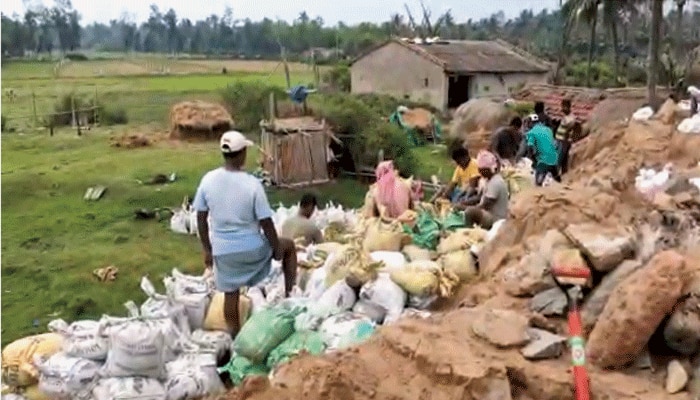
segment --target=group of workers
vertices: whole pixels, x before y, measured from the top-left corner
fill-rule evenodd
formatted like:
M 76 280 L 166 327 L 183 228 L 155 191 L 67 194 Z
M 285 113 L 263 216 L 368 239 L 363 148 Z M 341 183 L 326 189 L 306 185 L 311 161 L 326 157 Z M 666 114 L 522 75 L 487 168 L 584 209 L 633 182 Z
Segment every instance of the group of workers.
M 296 281 L 297 259 L 294 238 L 303 237 L 308 244 L 323 242 L 322 232 L 309 220 L 317 206 L 317 199 L 311 194 L 302 196 L 298 214 L 285 221 L 278 236 L 272 218 L 273 213 L 262 184 L 256 177 L 244 171 L 247 149 L 254 144 L 238 131 L 229 131 L 221 136 L 220 147 L 224 162 L 222 166 L 204 174 L 192 204 L 196 211 L 206 273 L 213 273 L 217 290 L 224 293 L 224 316 L 232 336 L 240 330 L 239 307 L 240 288 L 256 286 L 269 275 L 273 258 L 281 262 L 285 285 L 285 295 L 289 295 Z M 462 146 L 452 150 L 452 158 L 456 165 L 452 180 L 440 194 L 451 201 L 455 208 L 464 210 L 466 225 L 477 224 L 488 230 L 496 220 L 507 218 L 509 198 L 508 185 L 499 173 L 502 166 L 526 156 L 533 160 L 536 173 L 536 184 L 541 186 L 548 173 L 557 181 L 566 170 L 572 125 L 576 122 L 571 115 L 571 103 L 565 99 L 561 106 L 565 116 L 559 123 L 554 135 L 551 121 L 544 111 L 544 103 L 538 103 L 533 114 L 524 121 L 515 117 L 509 125 L 496 131 L 490 149 L 480 151 L 475 159 L 471 158 L 467 149 Z M 377 182 L 370 194 L 376 215 L 389 218 L 398 218 L 419 200 L 420 185 L 410 186 L 399 175 L 391 161 L 384 161 L 377 166 L 376 173 Z

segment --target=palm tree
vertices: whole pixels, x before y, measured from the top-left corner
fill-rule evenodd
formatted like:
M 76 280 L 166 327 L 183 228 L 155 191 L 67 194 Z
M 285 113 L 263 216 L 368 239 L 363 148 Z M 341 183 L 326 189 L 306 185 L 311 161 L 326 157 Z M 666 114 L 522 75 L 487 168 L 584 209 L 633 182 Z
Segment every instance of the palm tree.
M 680 63 L 683 56 L 683 48 L 682 44 L 683 36 L 683 16 L 684 8 L 687 3 L 687 0 L 675 0 L 676 8 L 676 16 L 674 44 L 675 48 L 676 61 Z
M 590 31 L 587 72 L 586 77 L 588 87 L 591 87 L 592 69 L 592 65 L 595 49 L 596 51 L 596 39 L 598 16 L 598 10 L 602 0 L 567 0 L 562 9 L 562 13 L 566 16 L 567 24 L 566 22 L 565 34 L 567 37 L 572 26 L 579 22 L 583 22 L 589 25 Z
M 661 26 L 663 22 L 663 0 L 650 0 L 651 16 L 651 29 L 649 45 L 647 81 L 648 101 L 650 105 L 655 105 L 657 100 L 656 97 L 656 90 L 659 61 L 659 56 L 661 33 Z
M 618 28 L 619 17 L 623 7 L 625 6 L 625 0 L 603 0 L 603 21 L 604 23 L 610 31 L 613 51 L 614 63 L 614 75 L 617 82 L 620 76 L 619 70 L 620 62 Z

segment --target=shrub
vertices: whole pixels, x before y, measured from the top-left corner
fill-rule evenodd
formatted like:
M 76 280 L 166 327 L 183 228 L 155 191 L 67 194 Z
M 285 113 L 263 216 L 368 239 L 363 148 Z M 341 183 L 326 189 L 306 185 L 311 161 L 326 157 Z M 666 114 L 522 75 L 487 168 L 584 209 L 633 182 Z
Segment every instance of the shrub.
M 237 129 L 244 131 L 250 131 L 258 129 L 260 120 L 264 118 L 269 118 L 268 112 L 269 98 L 270 93 L 274 93 L 278 100 L 287 98 L 287 94 L 283 89 L 261 82 L 236 82 L 223 89 L 221 93 L 222 99 L 232 116 Z
M 87 100 L 72 93 L 61 96 L 54 106 L 54 115 L 47 122 L 51 123 L 55 126 L 67 126 L 72 124 L 72 109 L 74 103 L 76 110 L 85 109 L 89 109 L 95 106 L 94 99 Z M 128 123 L 128 117 L 125 109 L 121 107 L 108 107 L 98 102 L 96 106 L 98 107 L 99 111 L 100 124 L 105 125 L 115 125 Z M 78 111 L 76 116 L 82 121 L 86 120 L 90 124 L 95 123 L 93 111 Z
M 65 56 L 66 59 L 73 61 L 87 61 L 89 60 L 87 56 L 81 53 L 67 53 Z
M 401 129 L 387 121 L 386 117 L 368 105 L 356 96 L 345 94 L 326 95 L 320 103 L 320 114 L 334 129 L 336 133 L 346 135 L 343 140 L 352 155 L 356 165 L 372 165 L 376 163 L 378 151 L 383 149 L 385 159 L 392 159 L 401 173 L 406 176 L 414 173 L 416 162 L 406 135 Z
M 346 65 L 342 64 L 338 64 L 333 67 L 329 71 L 325 72 L 322 79 L 324 83 L 333 89 L 344 92 L 350 92 L 351 86 L 351 81 L 350 68 Z

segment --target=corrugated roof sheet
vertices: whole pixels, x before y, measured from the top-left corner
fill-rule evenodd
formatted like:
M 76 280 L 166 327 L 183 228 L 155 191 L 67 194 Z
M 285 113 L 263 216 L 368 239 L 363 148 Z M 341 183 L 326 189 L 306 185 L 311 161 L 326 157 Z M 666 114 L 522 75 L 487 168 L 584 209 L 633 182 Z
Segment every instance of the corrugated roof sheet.
M 397 43 L 441 66 L 447 73 L 469 73 L 488 72 L 503 73 L 534 72 L 541 73 L 548 72 L 552 69 L 547 63 L 500 41 L 440 41 L 429 44 L 418 44 L 398 39 L 394 39 L 373 48 L 356 58 L 353 63 L 390 43 Z

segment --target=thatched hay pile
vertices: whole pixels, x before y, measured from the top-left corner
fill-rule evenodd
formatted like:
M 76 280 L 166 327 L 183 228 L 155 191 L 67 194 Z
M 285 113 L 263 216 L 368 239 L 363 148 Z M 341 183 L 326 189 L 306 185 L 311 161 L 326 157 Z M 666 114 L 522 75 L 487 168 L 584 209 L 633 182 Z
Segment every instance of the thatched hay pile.
M 428 131 L 432 130 L 432 113 L 428 110 L 421 108 L 412 108 L 414 109 L 409 109 L 403 113 L 402 117 L 405 124 L 410 127 L 421 130 Z
M 188 101 L 175 104 L 171 109 L 170 116 L 171 138 L 182 139 L 198 139 L 202 140 L 217 139 L 225 132 L 233 128 L 233 119 L 226 109 L 220 105 L 201 101 Z

